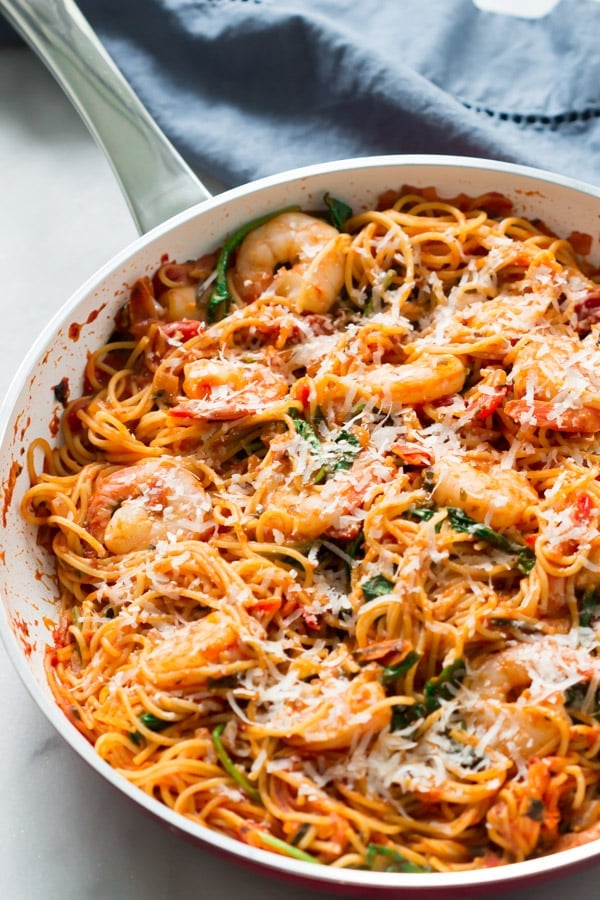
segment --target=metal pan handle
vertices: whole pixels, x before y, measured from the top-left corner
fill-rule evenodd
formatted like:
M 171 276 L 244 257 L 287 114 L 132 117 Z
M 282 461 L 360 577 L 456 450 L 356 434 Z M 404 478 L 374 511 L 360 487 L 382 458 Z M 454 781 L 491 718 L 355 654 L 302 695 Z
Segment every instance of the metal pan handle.
M 211 193 L 190 168 L 157 125 L 112 60 L 73 0 L 0 0 L 0 10 L 52 72 L 106 155 L 114 171 L 140 233 L 145 233 L 171 216 L 211 197 Z

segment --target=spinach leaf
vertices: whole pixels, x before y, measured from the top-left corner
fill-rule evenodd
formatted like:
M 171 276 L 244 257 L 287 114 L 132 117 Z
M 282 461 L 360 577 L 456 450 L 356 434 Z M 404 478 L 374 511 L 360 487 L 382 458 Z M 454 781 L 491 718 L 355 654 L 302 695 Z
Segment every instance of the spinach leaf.
M 535 565 L 536 560 L 534 551 L 524 545 L 513 543 L 502 534 L 486 525 L 476 521 L 469 516 L 461 508 L 447 507 L 448 519 L 453 529 L 458 532 L 466 533 L 499 549 L 517 556 L 517 568 L 524 574 L 528 574 Z
M 442 701 L 451 699 L 461 683 L 466 673 L 465 665 L 463 659 L 458 659 L 444 668 L 439 676 L 432 678 L 425 684 L 424 695 L 424 701 L 408 705 L 402 705 L 398 704 L 392 707 L 391 731 L 401 730 L 419 719 L 424 718 L 441 707 Z
M 368 601 L 392 592 L 394 587 L 394 583 L 382 574 L 377 574 L 361 584 L 362 593 L 365 600 Z
M 444 668 L 439 676 L 433 678 L 426 683 L 425 688 L 425 701 L 426 707 L 429 713 L 433 712 L 441 706 L 442 701 L 451 699 L 461 684 L 466 672 L 464 661 L 460 658 L 455 661 Z
M 544 817 L 545 810 L 545 806 L 543 802 L 540 798 L 532 798 L 525 814 L 526 817 L 536 822 L 542 822 Z
M 350 469 L 361 448 L 360 441 L 356 435 L 343 429 L 336 438 L 334 443 L 340 447 L 332 456 L 331 465 L 332 472 Z
M 309 423 L 302 419 L 294 417 L 294 425 L 296 432 L 308 445 L 311 455 L 315 457 L 316 461 L 321 463 L 318 469 L 315 473 L 312 478 L 313 483 L 319 484 L 325 481 L 327 476 L 327 471 L 323 461 L 322 445 L 314 429 Z
M 364 555 L 364 530 L 362 527 L 357 536 L 344 545 L 344 551 L 353 561 Z
M 435 510 L 428 507 L 413 507 L 406 510 L 402 515 L 403 518 L 406 518 L 412 521 L 428 521 L 433 517 Z
M 406 674 L 420 659 L 420 654 L 412 649 L 403 660 L 397 664 L 383 667 L 382 682 L 385 685 L 394 681 L 399 677 Z
M 284 212 L 299 211 L 298 205 L 277 210 L 251 220 L 247 222 L 238 229 L 225 241 L 219 255 L 216 266 L 216 276 L 212 293 L 209 299 L 207 309 L 207 318 L 210 323 L 217 321 L 225 317 L 229 313 L 232 298 L 227 285 L 227 270 L 229 266 L 232 253 L 249 233 Z
M 579 682 L 566 689 L 565 694 L 565 706 L 575 712 L 583 712 L 583 706 L 589 691 L 589 682 Z M 597 720 L 600 716 L 600 687 L 595 692 L 590 705 L 586 712 Z
M 424 718 L 429 714 L 424 703 L 417 702 L 410 705 L 397 704 L 392 707 L 392 717 L 390 727 L 391 731 L 402 730 L 418 720 Z
M 314 484 L 321 484 L 337 471 L 350 469 L 361 448 L 360 440 L 352 433 L 342 429 L 333 442 L 335 446 L 331 449 L 326 449 L 320 440 L 313 426 L 299 417 L 294 410 L 291 414 L 297 434 L 307 442 L 311 453 L 320 465 L 312 480 Z
M 409 860 L 396 850 L 385 845 L 370 843 L 367 847 L 367 852 L 365 856 L 366 868 L 376 871 L 414 873 L 423 873 L 433 871 L 430 867 L 419 865 Z
M 340 231 L 344 231 L 346 222 L 352 215 L 352 208 L 344 202 L 332 197 L 327 191 L 324 196 L 324 201 L 328 209 L 328 217 L 332 225 Z
M 600 617 L 600 588 L 594 587 L 585 591 L 584 595 L 578 605 L 580 626 L 584 627 L 590 627 L 594 619 Z
M 269 833 L 257 830 L 257 833 L 264 844 L 279 852 L 302 861 L 321 864 L 316 857 Z
M 252 785 L 246 776 L 235 764 L 230 757 L 222 743 L 221 736 L 225 727 L 225 723 L 221 723 L 212 731 L 212 738 L 216 753 L 225 770 L 247 795 L 251 799 L 255 802 L 261 802 L 260 792 Z
M 138 718 L 141 724 L 151 731 L 158 733 L 162 731 L 174 723 L 173 722 L 159 718 L 151 713 L 142 713 Z M 145 737 L 137 730 L 128 733 L 128 738 L 137 746 L 142 746 Z
M 167 728 L 174 723 L 171 721 L 165 720 L 157 717 L 151 713 L 143 713 L 138 717 L 140 722 L 148 729 L 155 732 L 159 732 Z

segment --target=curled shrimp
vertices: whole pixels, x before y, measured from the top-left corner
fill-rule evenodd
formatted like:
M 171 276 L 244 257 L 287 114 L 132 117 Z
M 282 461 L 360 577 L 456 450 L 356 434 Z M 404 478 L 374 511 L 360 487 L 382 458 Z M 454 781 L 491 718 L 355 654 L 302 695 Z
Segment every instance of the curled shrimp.
M 546 638 L 542 645 L 533 641 L 514 644 L 494 654 L 485 653 L 482 658 L 473 660 L 463 683 L 465 689 L 473 691 L 479 700 L 475 716 L 485 727 L 493 730 L 496 735 L 493 740 L 499 748 L 509 755 L 528 759 L 555 751 L 563 736 L 557 717 L 566 715 L 559 701 L 567 690 L 575 684 L 588 682 L 600 676 L 600 663 L 583 648 L 577 648 L 557 638 Z
M 395 468 L 384 464 L 378 459 L 363 452 L 357 458 L 350 469 L 337 471 L 324 485 L 309 484 L 299 487 L 293 483 L 276 487 L 265 495 L 264 502 L 265 509 L 257 523 L 257 534 L 261 540 L 278 533 L 297 541 L 311 541 L 322 535 L 333 539 L 350 540 L 357 536 L 362 526 L 361 511 L 365 506 L 370 490 L 377 490 L 377 486 L 391 479 L 395 473 Z
M 552 846 L 552 851 L 555 852 L 576 848 L 592 841 L 600 840 L 600 821 L 594 822 L 594 824 L 580 830 L 567 833 L 560 836 Z
M 534 760 L 529 764 L 525 778 L 521 781 L 512 781 L 501 790 L 495 803 L 491 806 L 486 815 L 486 823 L 491 840 L 503 847 L 513 861 L 521 861 L 529 857 L 540 844 L 544 846 L 555 845 L 560 817 L 558 806 L 561 793 L 565 788 L 561 775 L 553 775 L 547 760 Z
M 261 363 L 235 363 L 220 359 L 199 359 L 184 366 L 183 390 L 186 396 L 170 412 L 174 417 L 208 421 L 228 421 L 264 411 L 268 404 L 284 397 L 289 389 L 287 379 Z
M 600 409 L 586 407 L 578 408 L 560 409 L 556 403 L 534 399 L 533 401 L 525 400 L 515 400 L 507 402 L 505 409 L 506 414 L 520 425 L 525 426 L 547 428 L 573 434 L 581 433 L 586 434 L 594 434 L 600 431 Z
M 599 674 L 600 669 L 587 654 L 555 639 L 548 638 L 541 647 L 534 641 L 513 644 L 494 654 L 486 653 L 481 660 L 475 659 L 465 680 L 465 686 L 476 685 L 479 696 L 484 700 L 492 698 L 504 701 L 513 701 L 523 696 L 534 698 L 552 693 L 551 684 L 561 682 L 560 675 L 572 678 L 573 683 L 592 675 L 595 668 Z
M 213 610 L 202 618 L 179 627 L 165 636 L 157 631 L 149 639 L 141 654 L 140 664 L 148 678 L 156 685 L 165 690 L 196 686 L 205 682 L 217 666 L 220 676 L 227 674 L 229 666 L 236 670 L 244 656 L 243 644 L 234 623 L 221 611 Z
M 383 364 L 366 372 L 361 378 L 361 384 L 385 409 L 392 404 L 415 405 L 431 402 L 460 391 L 464 384 L 468 369 L 457 356 L 425 354 L 415 361 L 397 365 Z
M 207 493 L 193 473 L 180 462 L 153 458 L 112 472 L 99 478 L 89 502 L 87 513 L 87 528 L 91 535 L 112 553 L 123 554 L 148 548 L 159 541 L 171 538 L 186 539 L 206 536 L 214 526 L 209 517 L 211 506 Z
M 549 428 L 569 433 L 595 433 L 600 431 L 600 380 L 597 363 L 597 348 L 591 334 L 583 340 L 571 336 L 545 334 L 530 337 L 519 342 L 513 356 L 512 378 L 514 389 L 514 399 L 505 404 L 504 410 L 507 415 L 519 424 L 525 426 Z
M 288 743 L 313 751 L 337 750 L 348 747 L 353 741 L 369 732 L 379 732 L 389 725 L 391 718 L 391 706 L 381 705 L 386 696 L 384 687 L 377 680 L 376 671 L 366 668 L 348 683 L 345 691 L 336 690 L 333 695 L 322 697 L 319 703 L 319 713 L 315 719 L 313 710 L 309 716 L 311 723 L 303 727 L 300 715 L 295 721 L 300 726 L 297 733 L 291 733 L 286 739 Z M 319 685 L 314 691 L 319 692 Z
M 293 299 L 297 312 L 325 313 L 331 308 L 343 287 L 345 251 L 350 242 L 350 236 L 339 232 L 333 227 L 320 219 L 298 212 L 288 212 L 279 215 L 250 232 L 242 242 L 238 250 L 233 277 L 234 287 L 245 302 L 253 301 L 268 290 L 273 294 Z
M 488 524 L 495 529 L 502 530 L 534 521 L 528 509 L 538 503 L 538 495 L 524 475 L 511 469 L 505 469 L 497 464 L 490 464 L 485 469 L 482 462 L 473 463 L 467 460 L 451 458 L 437 462 L 432 468 L 435 484 L 433 495 L 437 503 L 442 506 L 459 507 L 475 520 Z
M 350 680 L 343 675 L 337 677 L 332 670 L 311 681 L 300 681 L 293 697 L 274 704 L 264 720 L 251 724 L 248 729 L 249 733 L 275 734 L 293 746 L 313 752 L 343 749 L 350 746 L 353 741 L 369 732 L 376 733 L 387 727 L 391 719 L 390 705 L 385 703 L 385 689 L 377 679 L 377 666 L 365 668 Z

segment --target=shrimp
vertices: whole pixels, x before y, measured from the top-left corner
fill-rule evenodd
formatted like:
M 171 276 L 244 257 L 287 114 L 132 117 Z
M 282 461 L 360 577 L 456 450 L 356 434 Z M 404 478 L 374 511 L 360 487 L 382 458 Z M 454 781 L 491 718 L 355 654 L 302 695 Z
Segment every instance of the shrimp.
M 564 637 L 545 637 L 540 643 L 534 640 L 513 644 L 493 655 L 486 654 L 482 661 L 474 660 L 471 669 L 478 682 L 478 689 L 481 697 L 501 697 L 513 700 L 526 692 L 526 696 L 537 702 L 554 696 L 558 692 L 565 690 L 568 686 L 600 677 L 600 658 L 590 655 L 590 651 L 584 646 L 573 646 L 568 635 Z
M 498 464 L 486 466 L 466 460 L 450 458 L 434 464 L 432 471 L 435 481 L 433 495 L 437 503 L 442 506 L 459 507 L 476 520 L 488 524 L 494 529 L 503 530 L 533 521 L 529 508 L 538 503 L 538 495 L 524 475 L 511 469 L 504 469 Z
M 296 312 L 326 313 L 336 300 L 343 286 L 345 253 L 350 241 L 350 236 L 339 232 L 333 227 L 320 219 L 298 212 L 288 212 L 279 215 L 250 232 L 242 242 L 238 250 L 233 277 L 234 284 L 242 299 L 249 303 L 267 292 L 294 300 Z
M 570 433 L 595 433 L 600 431 L 600 376 L 598 372 L 598 351 L 591 335 L 584 339 L 563 335 L 544 334 L 529 337 L 519 342 L 513 354 L 512 378 L 514 389 L 514 399 L 506 403 L 504 409 L 507 416 L 523 426 L 544 427 Z
M 555 843 L 560 819 L 559 803 L 562 785 L 560 776 L 553 776 L 546 760 L 534 760 L 528 767 L 527 774 L 523 781 L 512 781 L 500 791 L 498 800 L 489 809 L 486 816 L 486 823 L 491 840 L 503 847 L 513 861 L 521 861 L 529 857 L 540 844 L 544 846 Z
M 366 372 L 361 378 L 361 384 L 385 408 L 391 404 L 414 405 L 431 402 L 460 391 L 464 384 L 467 374 L 467 368 L 458 357 L 451 355 L 429 355 L 425 354 L 414 361 L 399 365 L 383 364 Z
M 192 687 L 205 683 L 210 674 L 214 676 L 216 668 L 220 677 L 231 664 L 235 670 L 245 657 L 243 646 L 238 632 L 233 622 L 221 611 L 215 610 L 198 620 L 187 623 L 166 634 L 156 631 L 149 639 L 141 654 L 140 664 L 148 678 L 156 685 L 163 689 Z
M 574 848 L 596 840 L 600 840 L 600 820 L 592 825 L 578 831 L 570 832 L 560 836 L 552 846 L 552 851 L 557 852 Z
M 194 474 L 180 462 L 164 459 L 148 459 L 127 467 L 121 468 L 99 478 L 89 502 L 87 513 L 87 528 L 91 535 L 103 544 L 113 554 L 124 554 L 145 549 L 162 540 L 175 538 L 184 539 L 205 537 L 214 527 L 209 517 L 211 505 L 207 494 Z
M 220 359 L 199 359 L 184 366 L 183 390 L 186 396 L 170 411 L 175 418 L 189 418 L 200 421 L 229 421 L 265 411 L 269 403 L 282 399 L 288 392 L 289 386 L 286 378 L 263 364 L 255 363 L 230 362 Z
M 380 705 L 386 696 L 385 689 L 377 679 L 376 667 L 367 667 L 351 680 L 325 677 L 306 684 L 304 694 L 289 712 L 289 733 L 284 739 L 289 744 L 314 752 L 343 749 L 368 732 L 379 732 L 389 725 L 391 718 L 390 705 Z
M 474 716 L 480 724 L 496 733 L 495 741 L 502 750 L 513 758 L 527 759 L 553 752 L 563 738 L 554 716 L 566 714 L 558 702 L 571 686 L 600 678 L 600 661 L 590 655 L 586 649 L 574 647 L 566 640 L 546 637 L 541 644 L 533 641 L 514 644 L 497 653 L 473 660 L 462 686 L 477 696 L 478 706 Z M 553 716 L 545 715 L 545 708 L 553 712 Z
M 263 532 L 263 537 L 278 532 L 297 541 L 311 541 L 322 535 L 335 539 L 350 540 L 357 536 L 360 531 L 364 517 L 363 511 L 370 490 L 391 479 L 396 473 L 395 467 L 384 464 L 374 456 L 370 458 L 368 452 L 363 452 L 357 458 L 350 469 L 337 471 L 324 485 L 308 485 L 299 488 L 295 483 L 275 488 L 265 499 L 266 509 L 257 522 L 257 533 Z
M 507 416 L 522 426 L 547 428 L 573 434 L 579 433 L 588 434 L 594 434 L 600 431 L 600 409 L 582 407 L 582 408 L 559 409 L 556 403 L 534 400 L 518 400 L 508 401 L 504 408 Z

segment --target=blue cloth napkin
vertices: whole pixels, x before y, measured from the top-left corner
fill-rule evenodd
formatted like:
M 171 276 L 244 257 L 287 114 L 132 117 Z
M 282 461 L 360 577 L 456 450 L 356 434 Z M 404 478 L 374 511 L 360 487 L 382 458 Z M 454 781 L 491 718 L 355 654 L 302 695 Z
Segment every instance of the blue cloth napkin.
M 528 19 L 480 9 L 470 0 L 125 0 L 80 0 L 80 7 L 146 106 L 188 161 L 230 186 L 295 166 L 355 156 L 386 153 L 437 153 L 480 156 L 530 164 L 600 184 L 600 3 L 589 0 L 563 0 L 543 18 Z

